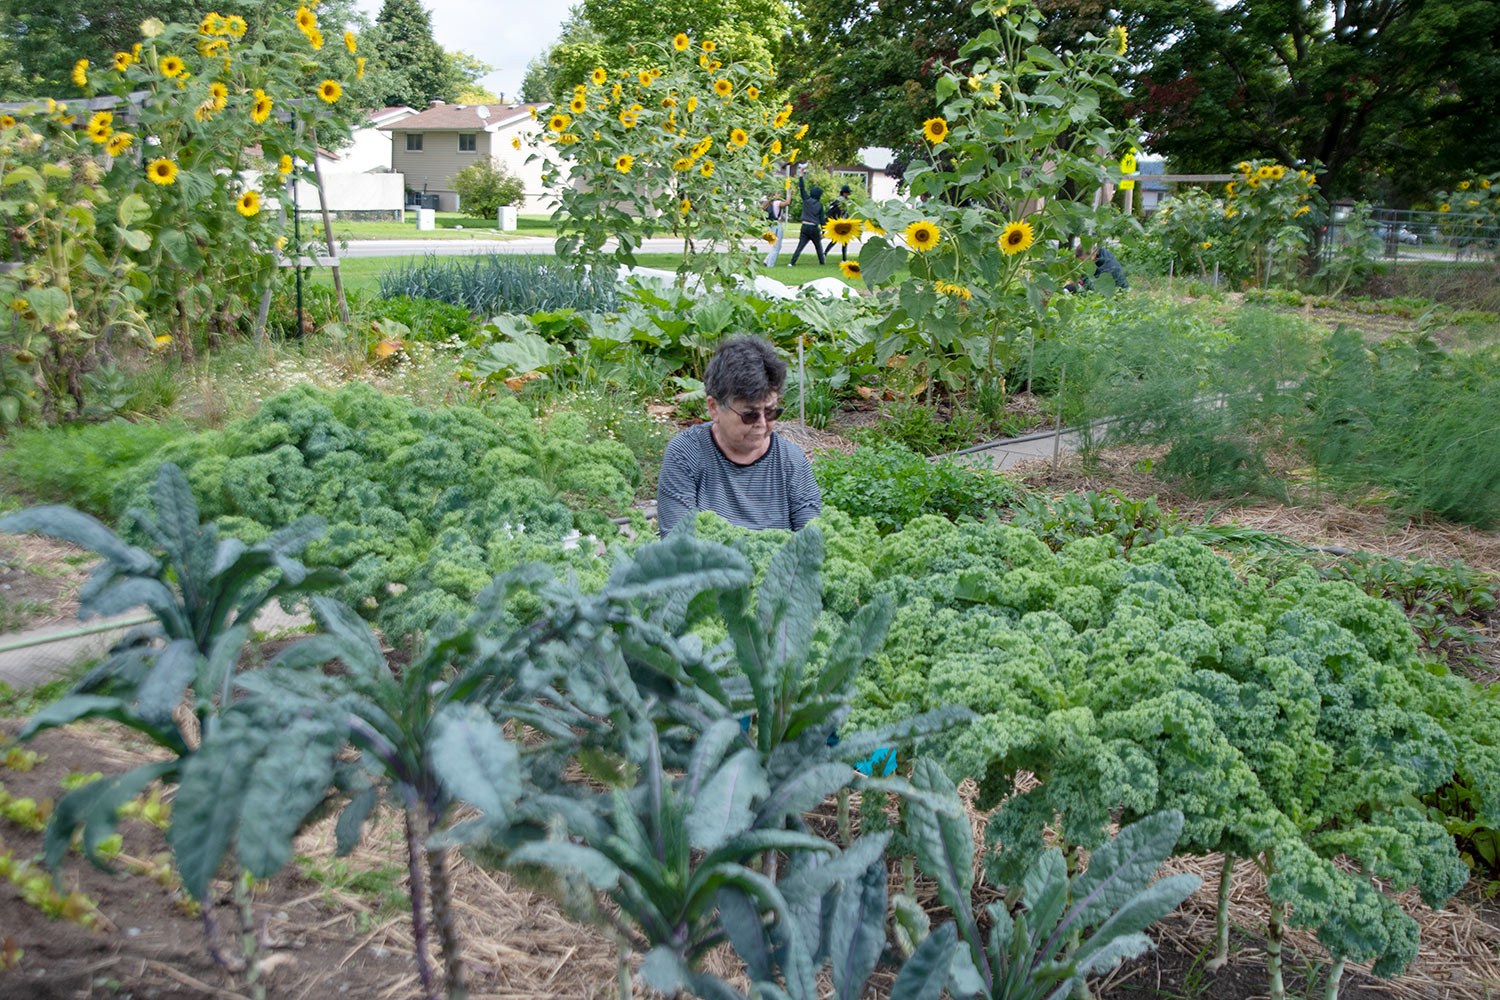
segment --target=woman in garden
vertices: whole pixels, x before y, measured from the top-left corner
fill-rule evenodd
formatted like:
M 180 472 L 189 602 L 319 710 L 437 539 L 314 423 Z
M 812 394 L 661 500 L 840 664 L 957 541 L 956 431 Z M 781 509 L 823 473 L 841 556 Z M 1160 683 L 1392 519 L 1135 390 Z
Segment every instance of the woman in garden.
M 663 537 L 697 512 L 711 510 L 735 525 L 750 529 L 801 529 L 821 512 L 822 499 L 807 457 L 797 445 L 774 433 L 771 426 L 783 411 L 780 401 L 788 366 L 765 339 L 743 335 L 724 341 L 710 360 L 703 379 L 710 422 L 693 426 L 675 436 L 666 448 L 658 481 L 657 510 L 658 530 Z
M 774 241 L 764 261 L 764 266 L 770 268 L 775 266 L 781 249 L 784 236 L 785 218 L 787 203 L 783 197 L 780 189 L 776 189 L 764 204 Z
M 820 264 L 825 264 L 825 254 L 821 239 L 822 228 L 827 218 L 821 199 L 823 192 L 820 186 L 814 185 L 810 190 L 806 188 L 802 173 L 798 174 L 799 192 L 802 198 L 801 223 L 799 241 L 788 266 L 795 266 L 802 251 L 810 241 L 813 245 Z

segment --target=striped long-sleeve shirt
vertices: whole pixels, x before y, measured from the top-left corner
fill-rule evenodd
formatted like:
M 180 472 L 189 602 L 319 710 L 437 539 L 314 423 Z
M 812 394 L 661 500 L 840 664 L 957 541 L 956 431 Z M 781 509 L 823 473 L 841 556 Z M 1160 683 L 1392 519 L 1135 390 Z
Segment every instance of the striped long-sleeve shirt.
M 774 528 L 799 530 L 821 512 L 821 495 L 805 453 L 795 444 L 773 433 L 766 454 L 744 466 L 727 458 L 712 437 L 710 424 L 699 424 L 676 435 L 667 445 L 658 479 L 657 514 L 659 530 L 663 537 L 682 520 L 707 509 L 715 512 L 733 524 L 750 529 Z

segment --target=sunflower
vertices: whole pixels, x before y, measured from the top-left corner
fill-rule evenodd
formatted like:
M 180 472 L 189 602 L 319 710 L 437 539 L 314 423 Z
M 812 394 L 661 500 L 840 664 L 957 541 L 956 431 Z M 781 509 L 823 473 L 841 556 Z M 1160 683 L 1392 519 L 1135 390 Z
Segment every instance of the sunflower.
M 596 67 L 591 71 L 590 78 L 592 83 L 596 85 L 601 85 L 605 83 L 607 79 L 607 71 L 602 67 Z
M 691 154 L 694 159 L 701 157 L 707 153 L 712 147 L 712 138 L 706 135 L 703 139 L 692 147 Z
M 745 92 L 748 99 L 753 100 L 758 100 L 760 93 L 759 89 L 753 85 L 748 87 L 747 87 Z
M 80 88 L 88 86 L 88 76 L 87 71 L 89 67 L 89 60 L 85 58 L 77 60 L 72 70 L 72 80 Z
M 936 144 L 944 141 L 949 131 L 948 123 L 943 117 L 935 117 L 924 121 L 923 126 L 923 136 L 929 143 Z
M 295 16 L 297 27 L 305 33 L 317 28 L 317 17 L 311 10 L 304 6 L 298 9 Z
M 1128 33 L 1126 27 L 1122 25 L 1118 25 L 1111 29 L 1110 34 L 1115 43 L 1117 54 L 1122 56 L 1128 51 Z
M 875 236 L 885 236 L 885 230 L 872 220 L 863 220 L 863 227 L 865 232 Z
M 1255 177 L 1260 180 L 1271 179 L 1273 171 L 1270 165 L 1263 164 L 1255 170 Z
M 712 160 L 705 160 L 700 168 L 700 172 L 703 177 L 707 178 L 712 176 L 716 167 Z
M 857 261 L 842 261 L 839 265 L 839 270 L 846 278 L 853 279 L 859 278 L 863 275 L 860 265 Z
M 748 142 L 749 137 L 745 130 L 740 128 L 735 128 L 731 130 L 729 144 L 731 147 L 738 148 L 744 147 Z
M 310 46 L 315 51 L 320 50 L 324 43 L 324 36 L 319 28 L 314 28 L 305 33 Z
M 774 232 L 766 231 L 761 234 L 761 239 L 768 245 L 775 245 L 777 241 L 777 238 Z
M 243 17 L 239 15 L 229 15 L 224 22 L 224 32 L 237 39 L 243 37 L 247 29 L 247 23 Z
M 826 239 L 835 244 L 846 245 L 858 236 L 862 228 L 861 220 L 854 218 L 840 218 L 828 220 L 823 227 L 823 232 Z
M 223 29 L 223 18 L 216 12 L 210 12 L 204 16 L 199 25 L 199 33 L 206 35 L 216 35 L 221 33 Z
M 228 96 L 228 89 L 226 85 L 221 82 L 216 81 L 210 84 L 210 91 L 212 107 L 215 112 L 223 110 L 227 104 Z
M 1484 190 L 1489 190 L 1491 186 L 1491 181 L 1488 179 L 1480 179 L 1479 184 L 1480 188 Z
M 1280 180 L 1284 176 L 1286 168 L 1280 164 L 1271 167 L 1271 180 Z
M 718 96 L 726 99 L 733 95 L 733 87 L 731 82 L 725 78 L 718 78 L 713 85 L 713 89 Z
M 1035 235 L 1032 227 L 1027 221 L 1016 221 L 1008 224 L 1004 229 L 998 241 L 1001 249 L 1005 254 L 1010 255 L 1023 252 L 1033 245 Z
M 685 51 L 689 48 L 691 43 L 689 36 L 685 33 L 678 32 L 673 38 L 672 41 L 673 48 L 679 52 Z
M 695 95 L 690 95 L 686 104 L 686 109 L 689 114 L 695 112 L 698 105 L 698 97 Z
M 804 123 L 793 136 L 794 140 L 801 140 L 807 133 L 809 129 L 809 124 Z
M 680 214 L 685 215 L 689 213 L 692 209 L 692 204 L 689 198 L 685 197 L 680 200 L 679 209 Z
M 15 127 L 16 123 L 16 120 L 12 115 L 5 114 L 0 116 L 0 129 L 9 129 Z
M 119 51 L 113 55 L 113 63 L 114 67 L 117 72 L 124 72 L 135 61 L 133 56 L 129 52 Z
M 708 53 L 715 51 L 716 47 L 716 42 L 705 38 L 701 45 L 703 52 Z
M 580 114 L 587 110 L 587 102 L 585 98 L 581 96 L 575 96 L 570 102 L 570 110 L 575 114 Z
M 629 173 L 634 163 L 634 157 L 627 153 L 619 156 L 614 162 L 615 169 L 622 173 Z
M 779 155 L 782 151 L 782 144 L 780 139 L 776 139 L 771 143 L 770 150 L 772 154 Z
M 518 151 L 522 148 L 522 144 L 520 136 L 514 136 L 511 141 L 512 148 Z
M 241 195 L 236 204 L 236 211 L 244 217 L 249 218 L 258 214 L 260 210 L 260 194 L 253 190 L 248 190 Z
M 1237 182 L 1231 181 L 1225 184 L 1225 192 L 1227 197 L 1231 198 L 1235 197 L 1237 188 Z
M 327 103 L 332 104 L 338 101 L 342 94 L 342 87 L 337 81 L 330 79 L 326 79 L 318 86 L 318 95 L 320 99 Z
M 1457 189 L 1461 191 L 1466 191 L 1470 188 L 1471 184 L 1468 180 L 1458 182 Z M 86 60 L 81 61 L 86 67 Z
M 175 182 L 179 169 L 173 160 L 163 157 L 152 161 L 147 168 L 148 179 L 153 183 L 162 186 L 169 186 Z
M 1294 211 L 1292 218 L 1297 218 L 1311 212 L 1311 207 L 1307 205 L 1302 205 Z
M 265 122 L 271 113 L 273 106 L 273 100 L 262 90 L 258 89 L 254 91 L 250 115 L 253 121 L 258 124 Z
M 638 113 L 628 110 L 621 113 L 618 117 L 622 125 L 626 128 L 633 128 L 637 126 L 639 122 Z
M 928 220 L 919 220 L 908 225 L 905 230 L 905 237 L 908 244 L 912 249 L 918 252 L 925 252 L 936 246 L 941 241 L 941 232 L 937 226 Z
M 549 117 L 547 125 L 548 129 L 554 132 L 563 132 L 568 128 L 572 120 L 570 115 L 558 113 Z
M 91 116 L 88 123 L 89 128 L 103 127 L 108 128 L 112 127 L 113 117 L 113 113 L 106 111 L 98 111 Z
M 344 44 L 350 54 L 355 54 L 357 50 L 357 39 L 354 33 L 346 30 L 343 35 Z
M 940 294 L 968 301 L 972 300 L 972 291 L 964 286 L 937 279 L 934 283 L 934 289 Z
M 795 164 L 799 153 L 799 148 L 794 147 L 790 152 L 788 156 L 788 164 Z
M 792 111 L 791 105 L 785 105 L 777 114 L 772 123 L 775 128 L 782 128 L 789 122 Z
M 1213 244 L 1211 241 L 1204 241 L 1200 243 L 1200 250 L 1206 251 L 1212 248 Z
M 158 64 L 159 70 L 164 77 L 171 78 L 177 78 L 185 72 L 185 64 L 179 56 L 169 55 L 162 58 Z
M 292 157 L 286 154 L 282 154 L 279 158 L 278 165 L 278 171 L 282 176 L 289 175 L 294 170 L 294 163 Z
M 95 143 L 102 145 L 107 142 L 113 131 L 111 126 L 107 124 L 97 125 L 91 122 L 86 128 L 86 133 L 89 139 Z
M 365 57 L 361 56 L 356 58 L 356 79 L 364 79 L 366 64 L 367 61 Z

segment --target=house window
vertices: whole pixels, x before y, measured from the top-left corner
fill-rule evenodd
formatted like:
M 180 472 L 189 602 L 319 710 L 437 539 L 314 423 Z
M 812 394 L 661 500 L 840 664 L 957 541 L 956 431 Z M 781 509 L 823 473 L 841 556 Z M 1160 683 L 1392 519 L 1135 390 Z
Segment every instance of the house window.
M 458 136 L 458 151 L 461 153 L 472 153 L 477 151 L 477 136 L 473 133 L 460 133 Z
M 423 149 L 423 134 L 419 133 L 406 133 L 406 151 L 411 152 L 421 152 Z

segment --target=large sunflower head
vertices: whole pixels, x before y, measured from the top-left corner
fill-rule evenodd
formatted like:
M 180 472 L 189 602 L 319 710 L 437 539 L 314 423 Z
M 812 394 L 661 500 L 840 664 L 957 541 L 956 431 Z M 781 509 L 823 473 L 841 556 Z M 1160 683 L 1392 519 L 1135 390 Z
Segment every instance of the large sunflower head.
M 1004 254 L 1011 255 L 1023 252 L 1029 248 L 1034 242 L 1034 231 L 1030 223 L 1023 221 L 1015 221 L 1007 224 L 999 238 L 999 245 Z
M 1285 167 L 1279 164 L 1272 166 L 1270 169 L 1271 173 L 1270 175 L 1272 180 L 1281 180 L 1285 173 Z
M 839 270 L 846 278 L 853 279 L 861 277 L 862 273 L 860 265 L 857 261 L 842 261 L 839 265 Z
M 258 214 L 260 210 L 260 194 L 253 190 L 248 190 L 241 195 L 236 204 L 236 211 L 244 217 L 249 218 Z
M 124 72 L 135 61 L 131 53 L 124 51 L 118 51 L 114 53 L 113 62 L 114 67 L 117 72 Z
M 679 32 L 673 37 L 672 42 L 673 48 L 677 51 L 681 52 L 687 50 L 691 44 L 689 36 L 685 33 Z
M 1255 175 L 1257 179 L 1263 180 L 1270 179 L 1273 174 L 1273 168 L 1269 165 L 1264 164 L 1255 169 Z
M 568 114 L 556 113 L 549 117 L 547 127 L 551 131 L 560 133 L 564 131 L 570 126 L 572 119 Z
M 345 30 L 343 37 L 346 48 L 351 55 L 357 53 L 357 38 L 353 32 Z
M 692 204 L 690 199 L 684 196 L 679 203 L 679 214 L 686 215 L 692 211 Z
M 907 244 L 914 250 L 918 252 L 926 252 L 937 246 L 941 239 L 941 230 L 933 223 L 926 220 L 920 220 L 907 226 L 904 233 Z
M 118 157 L 127 151 L 133 142 L 133 138 L 129 133 L 121 132 L 115 132 L 110 137 L 105 146 L 106 152 L 113 157 Z
M 151 182 L 161 186 L 168 186 L 175 182 L 178 172 L 178 168 L 174 161 L 168 158 L 163 157 L 153 160 L 147 167 L 148 178 Z
M 228 88 L 224 83 L 216 81 L 210 84 L 210 92 L 212 104 L 215 111 L 222 110 L 227 105 L 228 95 Z
M 271 113 L 273 106 L 272 99 L 263 91 L 256 89 L 250 113 L 252 120 L 257 124 L 265 122 Z
M 758 100 L 760 93 L 759 89 L 755 86 L 751 85 L 746 88 L 745 93 L 748 99 L 752 100 Z
M 684 156 L 676 158 L 673 162 L 672 169 L 676 172 L 684 172 L 690 169 L 693 165 L 693 158 Z
M 587 110 L 587 100 L 582 96 L 575 96 L 570 102 L 570 110 L 575 114 L 580 114 Z
M 342 94 L 342 89 L 341 84 L 334 80 L 330 79 L 325 79 L 320 84 L 318 88 L 318 95 L 320 99 L 327 103 L 332 104 L 338 101 Z
M 607 71 L 602 67 L 596 67 L 591 71 L 590 78 L 592 83 L 596 85 L 601 85 L 605 83 L 607 79 Z
M 185 65 L 182 59 L 175 55 L 168 55 L 161 58 L 158 64 L 159 70 L 164 77 L 173 78 L 181 76 L 185 70 Z
M 629 173 L 633 166 L 634 162 L 634 157 L 630 154 L 626 153 L 621 155 L 615 160 L 614 165 L 615 169 L 622 173 Z
M 75 84 L 81 88 L 88 86 L 88 78 L 87 71 L 89 67 L 89 60 L 85 58 L 77 60 L 72 71 L 72 79 Z
M 936 144 L 944 141 L 949 131 L 948 123 L 941 117 L 933 117 L 923 122 L 923 136 L 929 143 Z
M 700 173 L 704 178 L 712 177 L 715 170 L 715 163 L 711 160 L 705 160 L 700 168 Z
M 294 163 L 292 157 L 286 154 L 282 154 L 279 158 L 278 165 L 278 172 L 283 176 L 291 174 L 294 168 Z
M 861 220 L 853 218 L 839 218 L 829 220 L 824 224 L 823 231 L 825 236 L 830 242 L 842 245 L 846 245 L 858 236 L 862 228 Z
M 733 84 L 726 78 L 720 78 L 714 81 L 713 87 L 716 94 L 722 98 L 729 98 L 733 92 Z
M 761 236 L 762 240 L 768 245 L 774 246 L 777 242 L 777 238 L 774 232 L 768 231 L 764 231 Z
M 706 38 L 700 45 L 704 53 L 710 53 L 716 50 L 716 43 L 712 40 Z
M 748 135 L 744 129 L 740 128 L 735 128 L 731 130 L 729 142 L 730 146 L 737 148 L 745 146 L 748 142 Z
M 317 27 L 317 17 L 310 9 L 304 6 L 298 9 L 295 16 L 297 27 L 305 33 Z
M 237 39 L 243 37 L 247 30 L 247 23 L 243 16 L 237 15 L 230 15 L 224 21 L 224 32 Z

